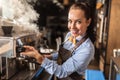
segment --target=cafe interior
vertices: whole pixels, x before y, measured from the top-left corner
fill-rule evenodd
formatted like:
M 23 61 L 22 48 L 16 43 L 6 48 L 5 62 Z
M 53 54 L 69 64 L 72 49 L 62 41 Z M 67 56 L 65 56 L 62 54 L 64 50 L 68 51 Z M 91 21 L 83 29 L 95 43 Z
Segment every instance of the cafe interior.
M 95 53 L 94 58 L 89 64 L 87 70 L 86 69 L 84 80 L 120 80 L 120 37 L 116 34 L 120 34 L 120 20 L 119 22 L 120 14 L 120 0 L 0 0 L 0 80 L 58 80 L 52 76 L 45 71 L 40 73 L 42 74 L 36 76 L 36 74 L 40 72 L 41 68 L 40 64 L 36 63 L 35 59 L 30 58 L 26 56 L 21 55 L 20 52 L 24 51 L 23 45 L 27 45 L 34 46 L 42 55 L 46 54 L 47 55 L 52 54 L 52 52 L 59 50 L 59 46 L 63 41 L 64 43 L 64 38 L 67 32 L 68 32 L 67 23 L 67 17 L 69 8 L 73 3 L 78 2 L 87 2 L 91 5 L 93 13 L 95 30 L 94 28 L 94 30 L 96 34 L 96 40 L 94 44 L 95 49 Z M 32 79 L 36 77 L 38 78 L 34 79 Z

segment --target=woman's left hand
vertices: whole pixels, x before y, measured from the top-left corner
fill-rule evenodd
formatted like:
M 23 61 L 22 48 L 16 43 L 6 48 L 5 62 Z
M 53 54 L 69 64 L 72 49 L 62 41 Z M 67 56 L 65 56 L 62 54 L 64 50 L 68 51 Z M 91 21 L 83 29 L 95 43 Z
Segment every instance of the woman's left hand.
M 25 52 L 20 53 L 20 54 L 31 57 L 35 58 L 37 61 L 37 62 L 41 64 L 44 59 L 44 58 L 34 47 L 30 46 L 24 46 L 25 50 Z
M 25 55 L 30 57 L 34 57 L 35 59 L 35 55 L 39 53 L 38 52 L 34 47 L 30 46 L 24 46 L 25 50 L 26 51 L 19 54 Z

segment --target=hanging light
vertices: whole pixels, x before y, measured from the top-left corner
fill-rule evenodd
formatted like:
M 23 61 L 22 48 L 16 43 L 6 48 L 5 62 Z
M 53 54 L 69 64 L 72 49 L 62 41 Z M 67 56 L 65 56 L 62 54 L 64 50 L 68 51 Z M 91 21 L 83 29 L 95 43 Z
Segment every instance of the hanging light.
M 64 0 L 63 3 L 64 5 L 68 5 L 69 4 L 69 0 Z
M 53 0 L 53 3 L 58 3 L 58 0 Z
M 105 1 L 106 0 L 97 0 L 96 9 L 100 9 L 101 8 Z

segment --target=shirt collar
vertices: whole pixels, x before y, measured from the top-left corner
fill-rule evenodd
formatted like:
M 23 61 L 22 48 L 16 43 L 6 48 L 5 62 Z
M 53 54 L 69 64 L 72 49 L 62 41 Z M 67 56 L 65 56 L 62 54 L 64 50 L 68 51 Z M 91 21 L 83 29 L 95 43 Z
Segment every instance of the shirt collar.
M 76 37 L 76 41 L 79 42 L 86 34 L 82 35 L 83 36 L 80 35 Z
M 86 34 L 85 32 L 85 34 L 81 36 L 82 35 L 80 35 L 76 37 L 76 41 L 79 42 Z M 67 38 L 64 42 L 68 41 L 70 36 L 71 36 L 71 32 L 70 32 L 68 37 Z

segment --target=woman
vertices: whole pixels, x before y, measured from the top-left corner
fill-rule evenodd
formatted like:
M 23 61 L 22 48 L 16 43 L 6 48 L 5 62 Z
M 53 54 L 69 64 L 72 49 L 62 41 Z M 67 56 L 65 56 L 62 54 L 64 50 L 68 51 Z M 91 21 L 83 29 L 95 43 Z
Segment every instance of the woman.
M 57 62 L 53 60 L 48 59 L 47 57 L 43 56 L 34 48 L 30 46 L 24 46 L 26 49 L 26 51 L 21 53 L 21 54 L 26 55 L 32 57 L 33 57 L 37 60 L 38 64 L 39 62 L 44 69 L 49 73 L 53 75 L 53 74 L 61 80 L 80 80 L 81 77 L 81 80 L 82 80 L 82 76 L 84 76 L 85 71 L 89 63 L 94 56 L 94 47 L 93 43 L 95 40 L 95 38 L 93 28 L 95 26 L 91 26 L 92 16 L 90 6 L 86 3 L 75 3 L 70 7 L 68 15 L 68 29 L 70 30 L 67 34 L 63 43 L 60 48 L 59 53 L 58 52 L 51 54 L 52 58 L 52 59 L 56 59 L 60 56 L 58 55 L 62 56 Z M 69 54 L 71 55 L 68 55 Z

